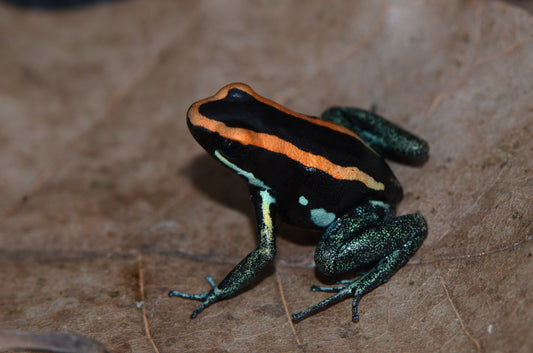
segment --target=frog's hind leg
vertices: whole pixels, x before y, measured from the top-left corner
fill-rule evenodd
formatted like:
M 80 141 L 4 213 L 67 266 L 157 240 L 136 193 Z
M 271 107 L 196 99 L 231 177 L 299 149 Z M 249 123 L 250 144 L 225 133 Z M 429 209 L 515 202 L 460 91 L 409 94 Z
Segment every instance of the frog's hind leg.
M 358 304 L 362 296 L 384 283 L 410 259 L 420 246 L 427 233 L 427 225 L 423 217 L 418 214 L 411 214 L 395 218 L 387 204 L 377 201 L 369 201 L 369 203 L 358 208 L 337 220 L 328 227 L 320 241 L 315 254 L 315 261 L 319 270 L 327 275 L 337 275 L 358 269 L 363 265 L 377 263 L 373 268 L 355 280 L 333 287 L 312 286 L 313 291 L 337 292 L 336 294 L 307 309 L 292 315 L 293 321 L 299 321 L 309 316 L 349 297 L 353 297 L 352 319 L 355 323 L 359 320 Z
M 325 111 L 322 115 L 322 119 L 341 125 L 353 131 L 358 135 L 377 152 L 383 156 L 414 164 L 423 162 L 428 158 L 429 148 L 427 142 L 378 115 L 373 111 L 369 111 L 351 107 L 334 107 Z

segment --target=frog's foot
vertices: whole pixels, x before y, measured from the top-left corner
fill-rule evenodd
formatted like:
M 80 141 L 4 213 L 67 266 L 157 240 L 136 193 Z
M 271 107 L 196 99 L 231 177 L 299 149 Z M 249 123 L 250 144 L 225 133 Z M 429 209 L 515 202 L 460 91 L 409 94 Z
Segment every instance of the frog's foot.
M 221 296 L 217 286 L 213 279 L 211 275 L 206 275 L 205 278 L 212 288 L 205 292 L 198 294 L 191 294 L 182 292 L 175 290 L 169 291 L 169 297 L 179 297 L 187 299 L 202 301 L 202 304 L 191 314 L 191 318 L 193 319 L 206 308 L 212 304 L 224 298 L 224 296 Z
M 292 316 L 293 321 L 298 321 L 327 308 L 349 297 L 353 297 L 352 310 L 352 319 L 355 323 L 359 320 L 358 305 L 362 296 L 388 281 L 413 255 L 420 246 L 427 233 L 427 225 L 423 217 L 417 213 L 394 218 L 386 217 L 375 225 L 354 233 L 352 220 L 356 219 L 351 215 L 347 218 L 342 217 L 329 226 L 319 244 L 315 256 L 315 261 L 320 272 L 329 275 L 334 275 L 353 270 L 360 266 L 375 263 L 375 266 L 354 281 L 344 281 L 339 285 L 330 287 L 320 286 L 312 286 L 311 291 L 335 292 L 332 296 L 313 306 Z M 362 206 L 353 212 L 356 213 L 366 208 L 368 219 L 373 215 L 375 203 L 368 206 Z
M 294 314 L 292 314 L 292 320 L 296 322 L 300 321 L 341 301 L 350 297 L 353 297 L 352 308 L 352 322 L 358 322 L 359 320 L 358 305 L 363 293 L 361 289 L 360 279 L 355 280 L 339 281 L 339 283 L 344 283 L 344 285 L 329 287 L 312 285 L 311 291 L 334 292 L 338 293 L 304 310 Z

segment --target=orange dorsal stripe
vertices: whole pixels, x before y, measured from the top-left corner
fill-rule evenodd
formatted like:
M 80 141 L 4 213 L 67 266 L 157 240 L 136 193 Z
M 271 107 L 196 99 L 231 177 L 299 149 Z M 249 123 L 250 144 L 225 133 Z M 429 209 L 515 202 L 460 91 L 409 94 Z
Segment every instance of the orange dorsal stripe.
M 191 106 L 190 111 L 194 110 L 195 114 L 199 114 L 198 110 L 200 106 L 206 103 L 221 100 L 227 97 L 229 90 L 236 89 L 246 92 L 258 101 L 270 106 L 293 117 L 308 121 L 314 124 L 322 126 L 338 132 L 346 134 L 359 140 L 375 153 L 373 149 L 369 146 L 354 132 L 343 126 L 324 120 L 314 117 L 312 117 L 293 111 L 282 106 L 276 102 L 259 95 L 248 85 L 244 83 L 236 82 L 222 87 L 214 96 L 206 98 L 195 103 Z
M 195 126 L 202 127 L 210 131 L 217 133 L 223 137 L 240 143 L 243 145 L 251 145 L 276 153 L 284 155 L 291 159 L 296 161 L 307 167 L 320 170 L 339 180 L 359 181 L 365 184 L 369 188 L 376 190 L 384 190 L 384 184 L 375 180 L 372 177 L 353 166 L 343 167 L 332 162 L 325 157 L 307 152 L 299 148 L 295 145 L 274 135 L 256 132 L 245 128 L 229 127 L 222 122 L 207 118 L 198 112 L 199 105 L 194 104 L 189 111 L 189 118 L 191 123 Z

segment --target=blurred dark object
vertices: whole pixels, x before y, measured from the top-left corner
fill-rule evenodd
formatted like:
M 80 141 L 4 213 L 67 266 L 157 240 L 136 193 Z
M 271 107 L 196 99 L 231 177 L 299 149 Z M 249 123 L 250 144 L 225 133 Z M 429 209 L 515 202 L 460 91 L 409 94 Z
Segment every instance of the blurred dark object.
M 4 2 L 21 8 L 38 9 L 67 9 L 82 6 L 108 2 L 118 1 L 120 0 L 0 0 Z
M 53 333 L 25 332 L 21 331 L 0 329 L 0 351 L 13 350 L 19 350 L 42 351 L 57 353 L 108 353 L 104 346 L 99 342 L 80 335 L 67 333 Z

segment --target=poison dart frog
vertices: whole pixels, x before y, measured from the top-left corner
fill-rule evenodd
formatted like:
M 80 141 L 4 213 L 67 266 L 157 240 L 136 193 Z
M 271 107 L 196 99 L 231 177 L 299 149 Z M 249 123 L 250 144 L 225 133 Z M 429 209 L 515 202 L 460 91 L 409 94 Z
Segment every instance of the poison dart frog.
M 187 113 L 187 124 L 193 136 L 208 153 L 247 181 L 257 220 L 258 245 L 217 285 L 211 276 L 205 276 L 212 288 L 200 294 L 191 294 L 174 290 L 168 295 L 202 301 L 190 318 L 195 317 L 211 304 L 235 295 L 249 284 L 276 257 L 275 222 L 277 214 L 285 221 L 298 227 L 325 229 L 318 243 L 314 257 L 318 270 L 327 276 L 337 276 L 364 268 L 365 272 L 355 279 L 338 281 L 336 286 L 312 286 L 310 290 L 336 293 L 330 297 L 292 316 L 292 320 L 296 322 L 349 297 L 353 298 L 352 321 L 359 321 L 358 305 L 362 296 L 389 280 L 413 255 L 421 245 L 427 233 L 427 224 L 422 215 L 416 213 L 395 217 L 395 207 L 402 197 L 402 187 L 384 160 L 387 157 L 417 165 L 427 159 L 429 148 L 426 142 L 370 111 L 348 107 L 336 107 L 326 110 L 320 118 L 299 114 L 257 94 L 245 83 L 232 83 L 220 89 L 215 95 L 192 104 Z

